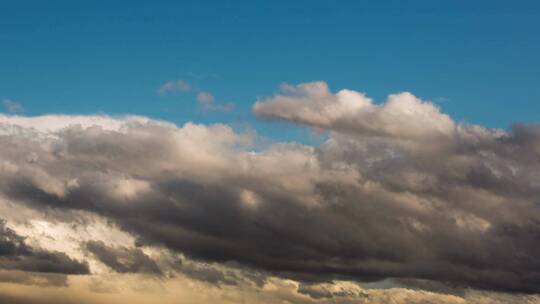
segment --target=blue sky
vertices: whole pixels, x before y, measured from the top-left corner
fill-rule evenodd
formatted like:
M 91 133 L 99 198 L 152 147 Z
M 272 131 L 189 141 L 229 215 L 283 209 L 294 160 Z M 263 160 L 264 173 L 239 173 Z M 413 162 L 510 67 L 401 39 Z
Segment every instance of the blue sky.
M 24 115 L 52 113 L 77 113 L 136 114 L 169 120 L 181 124 L 186 121 L 207 123 L 224 122 L 240 128 L 248 124 L 264 136 L 298 141 L 307 133 L 282 124 L 257 121 L 249 110 L 257 97 L 272 95 L 283 82 L 293 84 L 318 80 L 327 81 L 333 91 L 345 88 L 363 91 L 381 103 L 390 92 L 409 91 L 422 98 L 438 101 L 441 108 L 455 119 L 492 127 L 506 128 L 515 122 L 537 122 L 540 111 L 540 1 L 521 1 L 509 9 L 504 1 L 248 1 L 241 3 L 229 1 L 48 1 L 3 1 L 0 6 L 0 99 L 18 101 L 25 107 Z M 236 108 L 231 112 L 204 111 L 197 105 L 195 93 L 156 94 L 159 87 L 168 80 L 183 79 L 199 90 L 210 91 L 218 103 L 234 102 Z

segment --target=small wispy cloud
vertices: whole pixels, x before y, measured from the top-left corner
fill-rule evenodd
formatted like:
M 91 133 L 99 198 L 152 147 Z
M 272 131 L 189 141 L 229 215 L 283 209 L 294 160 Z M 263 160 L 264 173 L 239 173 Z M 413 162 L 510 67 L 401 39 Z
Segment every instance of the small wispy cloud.
M 4 99 L 2 102 L 3 105 L 7 112 L 12 113 L 19 113 L 24 112 L 24 108 L 20 102 L 15 101 L 8 99 Z
M 234 108 L 234 104 L 232 103 L 227 103 L 221 104 L 211 103 L 209 104 L 203 105 L 204 109 L 210 111 L 231 112 Z
M 158 90 L 159 95 L 160 94 L 165 94 L 173 92 L 189 92 L 193 90 L 193 87 L 187 82 L 183 80 L 170 80 L 172 81 L 168 81 L 161 86 Z
M 442 96 L 438 96 L 440 97 L 435 97 L 433 100 L 433 102 L 441 104 L 439 103 L 445 103 L 451 100 L 450 99 L 450 98 Z
M 209 104 L 214 102 L 215 101 L 215 97 L 210 93 L 205 91 L 200 91 L 197 95 L 197 101 L 202 104 Z
M 228 103 L 222 104 L 216 103 L 216 99 L 213 94 L 207 91 L 199 89 L 193 86 L 188 82 L 179 78 L 178 80 L 172 80 L 168 81 L 161 86 L 158 90 L 159 95 L 164 95 L 170 93 L 180 92 L 185 93 L 192 92 L 196 93 L 196 98 L 198 103 L 204 110 L 209 111 L 215 111 L 228 112 L 234 109 L 234 103 Z
M 200 105 L 206 110 L 211 111 L 215 111 L 228 112 L 234 109 L 234 104 L 230 103 L 221 104 L 215 103 L 215 97 L 210 93 L 206 91 L 200 91 L 197 95 L 197 100 Z

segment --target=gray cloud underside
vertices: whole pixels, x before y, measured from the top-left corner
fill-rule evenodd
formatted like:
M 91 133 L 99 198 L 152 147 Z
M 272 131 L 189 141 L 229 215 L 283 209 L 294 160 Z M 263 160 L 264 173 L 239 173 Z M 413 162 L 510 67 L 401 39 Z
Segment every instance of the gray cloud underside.
M 39 249 L 29 247 L 25 242 L 24 238 L 18 235 L 12 230 L 5 226 L 5 221 L 0 220 L 0 270 L 19 270 L 27 272 L 44 273 L 73 274 L 89 274 L 89 269 L 87 264 L 72 259 L 64 253 L 60 252 L 51 252 Z M 64 278 L 60 277 L 32 275 L 27 273 L 23 274 L 15 272 L 7 273 L 3 271 L 0 275 L 0 281 L 33 283 L 33 278 L 38 276 L 50 282 L 54 285 L 59 285 L 64 284 Z
M 97 259 L 116 271 L 120 273 L 146 273 L 158 275 L 161 275 L 162 273 L 156 262 L 139 249 L 135 248 L 132 249 L 123 247 L 121 248 L 116 248 L 105 245 L 102 241 L 90 241 L 86 243 L 86 249 L 94 255 L 95 255 Z
M 81 127 L 66 123 L 67 117 L 30 118 L 26 122 L 6 116 L 0 122 L 0 192 L 2 196 L 38 210 L 84 210 L 104 216 L 135 236 L 139 246 L 162 246 L 195 259 L 214 262 L 232 262 L 280 276 L 311 282 L 345 279 L 374 281 L 386 278 L 427 280 L 458 286 L 500 291 L 540 293 L 540 204 L 540 125 L 516 125 L 508 132 L 455 122 L 432 105 L 406 93 L 392 95 L 384 105 L 375 105 L 364 95 L 349 90 L 332 94 L 322 82 L 298 86 L 286 86 L 281 93 L 256 103 L 254 113 L 268 118 L 288 120 L 329 131 L 328 140 L 317 148 L 296 144 L 275 144 L 253 151 L 253 140 L 247 135 L 237 134 L 225 125 L 207 126 L 188 124 L 180 128 L 166 123 L 137 118 L 81 118 Z M 108 266 L 119 271 L 136 271 L 131 264 L 121 265 L 109 257 L 131 253 L 99 246 L 89 250 Z M 44 129 L 43 120 L 49 120 L 62 127 Z M 98 126 L 88 127 L 88 120 L 96 122 Z M 142 272 L 159 272 L 149 267 Z
M 107 245 L 100 241 L 90 241 L 85 244 L 85 249 L 96 257 L 101 262 L 115 271 L 119 273 L 135 273 L 151 275 L 161 278 L 172 277 L 181 274 L 191 279 L 208 283 L 216 286 L 227 285 L 237 285 L 241 283 L 251 284 L 260 287 L 264 285 L 266 279 L 266 275 L 252 271 L 246 271 L 236 265 L 230 267 L 216 263 L 202 263 L 177 256 L 169 254 L 163 254 L 156 260 L 146 254 L 139 248 L 134 248 L 118 247 Z

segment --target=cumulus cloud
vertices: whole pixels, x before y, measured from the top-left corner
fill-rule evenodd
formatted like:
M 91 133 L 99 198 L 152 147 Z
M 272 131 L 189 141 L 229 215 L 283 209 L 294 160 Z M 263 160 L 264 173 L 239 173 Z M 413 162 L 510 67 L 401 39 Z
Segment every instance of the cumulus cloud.
M 82 246 L 96 259 L 116 272 L 163 275 L 164 270 L 162 259 L 152 257 L 138 248 L 155 248 L 183 256 L 194 263 L 169 264 L 178 273 L 195 280 L 225 286 L 272 286 L 267 277 L 299 283 L 290 291 L 299 304 L 336 298 L 379 303 L 373 299 L 401 298 L 403 304 L 419 297 L 428 302 L 450 291 L 443 286 L 453 286 L 462 291 L 469 289 L 539 294 L 540 267 L 538 238 L 540 229 L 540 126 L 517 124 L 507 131 L 457 123 L 432 104 L 407 93 L 391 95 L 384 104 L 376 104 L 364 94 L 348 90 L 332 93 L 323 82 L 286 86 L 273 97 L 259 100 L 253 107 L 257 115 L 306 125 L 328 131 L 328 140 L 317 147 L 280 142 L 257 148 L 254 136 L 234 132 L 229 126 L 219 124 L 207 126 L 188 123 L 181 127 L 168 123 L 133 117 L 0 117 L 0 195 L 13 203 L 40 212 L 62 214 L 61 221 L 69 221 L 78 211 L 106 219 L 135 239 L 133 247 L 86 240 Z M 375 282 L 390 278 L 405 288 L 370 292 L 342 283 L 335 287 L 332 282 Z M 244 279 L 249 271 L 237 273 L 204 265 L 234 265 L 261 273 L 258 278 Z M 458 292 L 445 296 L 448 303 L 464 303 L 466 296 Z M 56 121 L 54 129 L 43 121 Z
M 295 86 L 283 84 L 280 93 L 266 99 L 258 100 L 253 107 L 254 113 L 260 116 L 291 121 L 316 127 L 370 136 L 391 137 L 406 140 L 428 140 L 452 136 L 455 129 L 455 125 L 450 117 L 440 112 L 436 106 L 430 103 L 422 101 L 410 93 L 406 92 L 390 95 L 386 103 L 382 105 L 377 105 L 365 94 L 349 90 L 342 90 L 333 95 L 325 82 L 314 82 Z

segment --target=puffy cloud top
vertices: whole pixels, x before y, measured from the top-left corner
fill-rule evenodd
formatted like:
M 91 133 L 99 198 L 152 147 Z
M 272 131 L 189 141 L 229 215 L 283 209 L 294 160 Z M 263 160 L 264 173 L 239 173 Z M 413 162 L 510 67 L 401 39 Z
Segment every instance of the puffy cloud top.
M 375 136 L 389 136 L 398 138 L 420 140 L 431 140 L 442 136 L 446 137 L 453 136 L 455 125 L 450 117 L 441 113 L 435 105 L 421 100 L 407 92 L 390 95 L 386 103 L 379 105 L 374 104 L 372 100 L 362 93 L 349 90 L 342 90 L 333 95 L 325 82 L 314 82 L 295 86 L 287 85 L 282 85 L 280 93 L 269 98 L 257 101 L 253 107 L 255 114 L 263 117 L 287 120 L 320 128 L 344 131 L 352 133 L 362 132 L 363 134 Z

